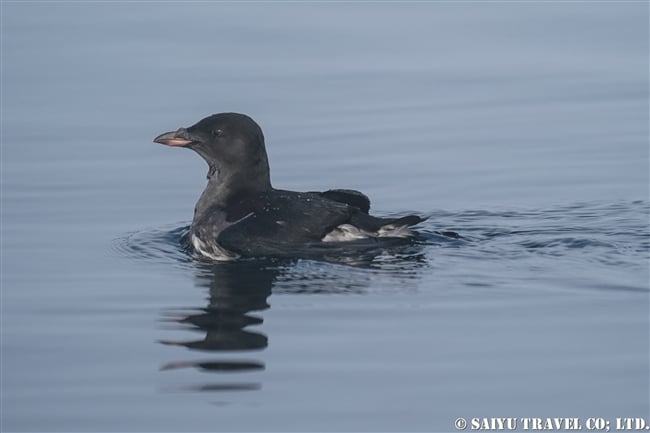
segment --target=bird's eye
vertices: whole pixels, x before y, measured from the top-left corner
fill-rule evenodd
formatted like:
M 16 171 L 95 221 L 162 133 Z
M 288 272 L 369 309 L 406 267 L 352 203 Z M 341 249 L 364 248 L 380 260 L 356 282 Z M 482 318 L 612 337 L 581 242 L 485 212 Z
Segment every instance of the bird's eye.
M 216 129 L 212 131 L 212 135 L 216 137 L 220 137 L 224 135 L 223 130 L 219 129 Z

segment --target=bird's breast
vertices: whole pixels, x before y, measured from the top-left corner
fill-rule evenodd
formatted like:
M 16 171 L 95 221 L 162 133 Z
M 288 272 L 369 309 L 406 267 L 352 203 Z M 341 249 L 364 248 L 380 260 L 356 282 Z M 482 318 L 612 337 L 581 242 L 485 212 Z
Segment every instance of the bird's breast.
M 230 261 L 238 259 L 240 255 L 224 248 L 215 241 L 217 240 L 203 241 L 197 234 L 193 233 L 190 238 L 194 250 L 205 257 L 218 261 Z

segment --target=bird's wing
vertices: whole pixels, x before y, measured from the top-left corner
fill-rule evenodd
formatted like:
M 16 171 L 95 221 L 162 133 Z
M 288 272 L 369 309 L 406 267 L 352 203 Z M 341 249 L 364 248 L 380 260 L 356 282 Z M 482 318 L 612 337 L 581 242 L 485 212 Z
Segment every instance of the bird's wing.
M 324 198 L 349 205 L 360 209 L 363 213 L 368 214 L 370 207 L 370 201 L 367 196 L 359 191 L 346 189 L 334 189 L 321 192 L 314 192 Z
M 246 255 L 275 255 L 279 251 L 312 242 L 319 242 L 325 234 L 337 226 L 348 222 L 354 213 L 360 213 L 358 209 L 339 202 L 329 200 L 307 193 L 298 193 L 283 191 L 274 191 L 263 196 L 256 197 L 255 202 L 247 206 L 252 210 L 242 218 L 229 226 L 219 233 L 217 241 L 224 248 Z

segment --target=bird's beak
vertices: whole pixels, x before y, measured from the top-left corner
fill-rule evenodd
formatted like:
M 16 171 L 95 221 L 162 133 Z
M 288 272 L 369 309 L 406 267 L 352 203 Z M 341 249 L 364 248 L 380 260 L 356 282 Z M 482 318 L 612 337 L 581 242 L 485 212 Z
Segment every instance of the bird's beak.
M 168 132 L 160 135 L 153 139 L 154 142 L 171 146 L 183 147 L 187 146 L 193 142 L 192 138 L 188 132 L 185 128 L 180 128 L 176 131 Z

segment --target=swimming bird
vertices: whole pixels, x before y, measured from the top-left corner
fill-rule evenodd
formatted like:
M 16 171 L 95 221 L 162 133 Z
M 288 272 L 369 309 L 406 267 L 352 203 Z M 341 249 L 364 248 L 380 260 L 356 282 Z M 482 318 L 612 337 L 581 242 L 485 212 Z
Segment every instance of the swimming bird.
M 194 249 L 203 256 L 219 261 L 235 260 L 241 257 L 265 256 L 270 257 L 300 257 L 314 251 L 325 251 L 334 246 L 350 248 L 387 245 L 396 241 L 412 238 L 415 234 L 409 227 L 427 219 L 414 214 L 391 219 L 369 215 L 370 201 L 366 195 L 358 191 L 345 189 L 334 189 L 321 192 L 297 192 L 272 188 L 264 137 L 261 127 L 249 116 L 237 113 L 220 113 L 204 118 L 192 126 L 161 134 L 155 138 L 154 142 L 170 146 L 190 148 L 200 155 L 208 164 L 207 185 L 196 204 L 188 238 Z

